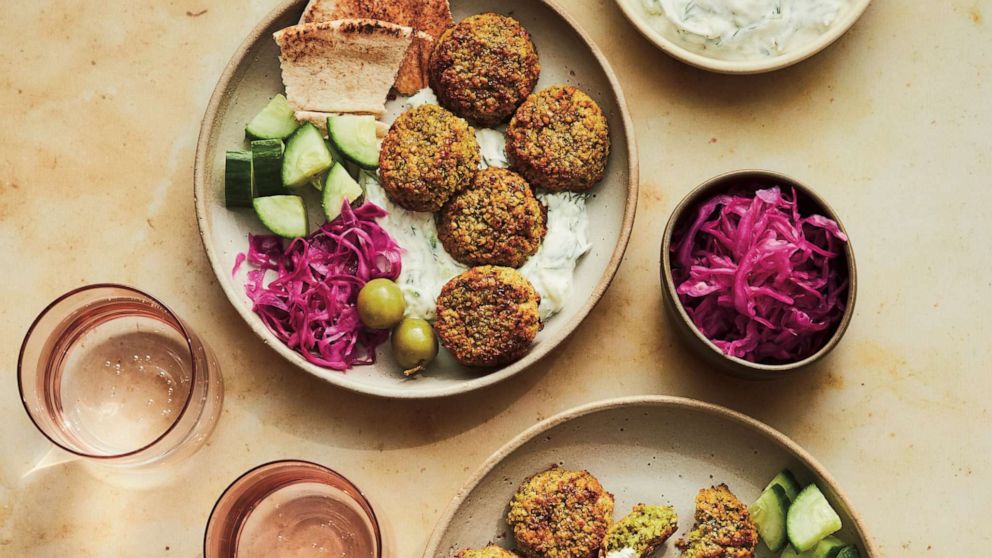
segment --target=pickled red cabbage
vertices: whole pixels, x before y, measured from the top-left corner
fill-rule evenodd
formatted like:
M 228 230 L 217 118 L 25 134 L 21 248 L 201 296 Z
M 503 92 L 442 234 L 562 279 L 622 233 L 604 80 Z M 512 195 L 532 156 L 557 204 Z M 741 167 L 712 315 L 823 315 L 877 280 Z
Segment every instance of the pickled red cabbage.
M 726 354 L 753 362 L 770 364 L 794 362 L 812 355 L 826 344 L 845 312 L 848 284 L 844 248 L 847 238 L 835 221 L 819 215 L 800 216 L 795 190 L 788 197 L 777 186 L 750 193 L 719 195 L 700 206 L 693 221 L 673 234 L 672 253 L 672 272 L 680 301 L 698 330 Z
M 359 318 L 356 303 L 359 290 L 370 280 L 377 278 L 397 279 L 401 270 L 401 248 L 375 220 L 386 215 L 385 210 L 369 202 L 354 210 L 346 201 L 340 216 L 306 238 L 296 238 L 284 249 L 282 238 L 266 235 L 249 235 L 249 248 L 245 258 L 255 268 L 247 273 L 246 293 L 253 303 L 253 310 L 274 335 L 313 364 L 343 371 L 357 364 L 372 364 L 375 360 L 375 348 L 388 338 L 388 332 L 372 330 L 364 327 Z M 273 272 L 276 276 L 266 284 L 266 272 Z M 240 254 L 236 261 L 235 271 L 245 259 Z

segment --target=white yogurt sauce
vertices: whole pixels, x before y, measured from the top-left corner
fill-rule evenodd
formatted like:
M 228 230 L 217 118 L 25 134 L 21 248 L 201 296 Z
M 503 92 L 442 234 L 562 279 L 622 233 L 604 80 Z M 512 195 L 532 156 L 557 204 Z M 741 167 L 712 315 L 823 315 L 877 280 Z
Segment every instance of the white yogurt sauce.
M 379 221 L 403 249 L 402 268 L 398 283 L 405 296 L 408 316 L 434 320 L 437 297 L 445 283 L 469 268 L 455 260 L 446 252 L 438 237 L 433 213 L 408 211 L 392 203 L 375 177 L 363 172 L 366 199 L 384 208 L 390 214 Z M 585 195 L 568 192 L 557 193 L 539 192 L 535 195 L 548 209 L 547 234 L 538 250 L 520 269 L 541 296 L 540 317 L 544 320 L 561 311 L 569 297 L 577 262 L 591 247 L 588 238 L 588 219 Z M 480 129 L 476 133 L 482 156 L 481 168 L 509 166 L 505 151 L 505 135 L 498 130 Z M 425 89 L 401 103 L 406 108 L 436 101 L 431 90 Z
M 626 547 L 620 550 L 611 551 L 607 553 L 605 558 L 639 558 L 635 549 L 628 547 Z
M 659 31 L 695 52 L 714 58 L 728 60 L 752 60 L 778 56 L 805 46 L 827 31 L 850 7 L 850 0 L 642 0 L 650 21 Z

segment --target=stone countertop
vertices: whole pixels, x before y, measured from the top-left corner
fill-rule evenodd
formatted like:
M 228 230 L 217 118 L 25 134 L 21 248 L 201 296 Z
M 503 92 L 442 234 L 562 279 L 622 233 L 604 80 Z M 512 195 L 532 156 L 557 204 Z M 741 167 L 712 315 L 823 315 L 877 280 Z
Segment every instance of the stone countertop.
M 384 521 L 389 557 L 418 558 L 440 512 L 487 455 L 534 422 L 579 404 L 627 394 L 670 394 L 699 398 L 745 412 L 785 432 L 817 457 L 844 487 L 886 556 L 962 556 L 992 545 L 992 416 L 989 403 L 992 392 L 992 135 L 992 0 L 951 0 L 941 3 L 876 0 L 856 27 L 833 47 L 798 66 L 768 75 L 735 78 L 710 74 L 677 63 L 642 38 L 609 0 L 561 0 L 604 50 L 624 86 L 639 140 L 642 184 L 637 222 L 626 258 L 605 298 L 573 337 L 537 367 L 492 389 L 441 401 L 387 401 L 335 389 L 289 365 L 256 340 L 217 286 L 197 234 L 192 199 L 193 156 L 199 123 L 216 80 L 240 40 L 277 0 L 176 0 L 167 2 L 20 2 L 5 7 L 0 22 L 0 106 L 5 107 L 0 142 L 0 259 L 6 267 L 0 293 L 0 356 L 7 384 L 0 397 L 0 556 L 197 556 L 209 511 L 221 491 L 243 471 L 268 460 L 291 457 L 317 461 L 343 472 L 366 491 Z M 658 280 L 658 248 L 664 224 L 675 204 L 692 186 L 720 172 L 747 167 L 769 168 L 793 175 L 816 187 L 842 216 L 857 249 L 860 285 L 857 313 L 846 338 L 830 358 L 809 373 L 772 383 L 743 382 L 709 371 L 678 342 L 662 311 Z M 132 491 L 95 479 L 77 463 L 28 472 L 46 445 L 24 414 L 14 385 L 18 343 L 35 315 L 54 297 L 76 286 L 101 281 L 125 282 L 157 294 L 205 336 L 218 354 L 228 389 L 222 419 L 208 446 L 195 457 L 196 473 L 153 491 Z

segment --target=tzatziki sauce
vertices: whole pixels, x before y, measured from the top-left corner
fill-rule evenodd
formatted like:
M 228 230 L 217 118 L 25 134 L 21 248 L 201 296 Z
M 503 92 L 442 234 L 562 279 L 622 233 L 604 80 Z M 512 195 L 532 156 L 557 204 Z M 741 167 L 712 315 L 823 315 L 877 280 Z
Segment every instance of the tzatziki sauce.
M 851 0 L 641 0 L 651 24 L 664 35 L 694 52 L 716 59 L 744 61 L 776 57 L 798 49 L 812 42 L 835 24 L 851 6 Z

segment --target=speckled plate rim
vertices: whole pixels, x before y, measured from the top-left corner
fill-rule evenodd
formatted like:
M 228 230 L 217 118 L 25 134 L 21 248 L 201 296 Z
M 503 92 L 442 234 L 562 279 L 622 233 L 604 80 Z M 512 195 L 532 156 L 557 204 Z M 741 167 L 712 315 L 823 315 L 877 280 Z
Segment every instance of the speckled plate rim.
M 836 497 L 853 521 L 853 527 L 862 541 L 867 558 L 879 556 L 877 549 L 863 522 L 836 481 L 814 457 L 787 436 L 767 425 L 746 415 L 724 407 L 692 399 L 672 396 L 634 396 L 604 400 L 576 407 L 549 418 L 527 429 L 491 455 L 458 492 L 441 516 L 428 542 L 422 558 L 435 558 L 443 537 L 462 504 L 483 479 L 504 460 L 527 443 L 560 425 L 585 416 L 624 407 L 658 407 L 695 412 L 701 412 L 740 425 L 770 441 L 784 450 L 810 470 Z
M 677 59 L 697 68 L 723 74 L 754 74 L 770 72 L 791 66 L 813 56 L 828 47 L 848 31 L 859 20 L 870 4 L 872 0 L 856 0 L 844 18 L 822 35 L 805 47 L 792 52 L 765 60 L 747 61 L 720 60 L 695 53 L 668 38 L 650 26 L 641 14 L 635 13 L 634 9 L 625 4 L 630 0 L 614 0 L 618 7 L 625 16 L 643 36 L 658 48 Z
M 231 87 L 239 66 L 252 47 L 275 21 L 291 10 L 303 10 L 307 0 L 284 0 L 257 24 L 239 46 L 225 68 L 212 94 L 201 123 L 194 164 L 194 203 L 201 240 L 219 284 L 230 302 L 258 337 L 294 365 L 336 386 L 356 392 L 387 398 L 408 399 L 429 399 L 466 393 L 492 385 L 519 373 L 539 361 L 573 333 L 602 297 L 617 273 L 630 239 L 636 211 L 639 186 L 639 167 L 636 137 L 626 100 L 616 75 L 606 58 L 590 37 L 562 8 L 555 0 L 536 0 L 558 14 L 566 24 L 570 26 L 596 59 L 610 85 L 610 90 L 620 111 L 623 135 L 627 144 L 628 169 L 627 194 L 620 234 L 610 259 L 588 299 L 571 320 L 552 337 L 545 340 L 520 360 L 494 372 L 453 385 L 432 390 L 410 391 L 399 386 L 394 388 L 373 386 L 356 383 L 345 374 L 330 374 L 318 375 L 297 361 L 297 354 L 282 343 L 270 341 L 271 334 L 250 310 L 240 303 L 232 283 L 221 278 L 230 271 L 209 242 L 211 231 L 207 217 L 206 170 L 209 156 L 208 149 L 217 114 Z

